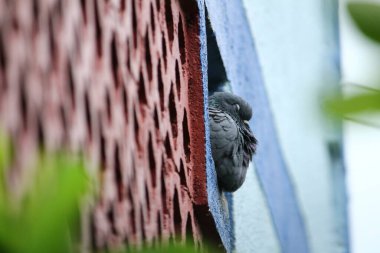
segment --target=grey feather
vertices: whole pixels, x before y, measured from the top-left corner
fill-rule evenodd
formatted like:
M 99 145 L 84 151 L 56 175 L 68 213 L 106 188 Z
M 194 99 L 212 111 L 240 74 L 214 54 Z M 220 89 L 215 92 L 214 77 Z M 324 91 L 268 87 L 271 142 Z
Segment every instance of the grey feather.
M 253 135 L 248 125 L 244 121 L 249 120 L 252 115 L 252 109 L 243 99 L 230 93 L 224 92 L 215 92 L 210 98 L 209 109 L 210 134 L 212 150 L 212 154 L 215 165 L 218 178 L 218 185 L 225 191 L 233 192 L 240 188 L 245 179 L 248 166 L 256 149 L 257 140 Z

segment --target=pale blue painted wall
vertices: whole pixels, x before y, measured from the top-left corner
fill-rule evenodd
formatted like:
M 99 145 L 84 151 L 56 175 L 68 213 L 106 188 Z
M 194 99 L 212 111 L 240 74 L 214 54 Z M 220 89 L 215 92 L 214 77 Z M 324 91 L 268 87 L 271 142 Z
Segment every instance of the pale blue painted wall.
M 337 2 L 333 0 L 315 1 L 302 1 L 286 0 L 282 1 L 266 0 L 243 0 L 257 50 L 263 78 L 266 88 L 282 152 L 293 184 L 305 225 L 311 252 L 318 253 L 348 252 L 347 226 L 344 172 L 339 149 L 341 142 L 341 131 L 325 119 L 322 107 L 322 95 L 327 89 L 336 88 L 340 78 L 337 20 Z M 253 185 L 251 190 L 245 189 L 235 195 L 235 212 L 236 230 L 244 225 L 244 219 L 240 217 L 245 214 L 248 207 L 242 210 L 237 202 L 247 198 L 242 195 L 257 192 Z M 245 239 L 236 236 L 237 245 L 243 245 Z M 257 248 L 253 252 L 271 252 Z M 260 221 L 256 221 L 255 226 L 263 226 Z M 263 212 L 267 212 L 265 206 L 261 205 Z
M 309 253 L 309 244 L 304 224 L 295 192 L 286 167 L 277 137 L 276 128 L 272 115 L 268 97 L 262 77 L 254 41 L 250 31 L 245 12 L 241 1 L 219 0 L 205 0 L 211 24 L 220 52 L 229 82 L 234 93 L 244 98 L 254 108 L 255 118 L 249 122 L 259 140 L 260 147 L 254 157 L 254 161 L 265 198 L 282 252 L 296 252 Z M 229 250 L 233 247 L 239 238 L 234 241 L 234 236 L 228 239 L 230 228 L 223 218 L 225 216 L 215 192 L 215 174 L 212 162 L 207 165 L 209 201 L 210 208 L 225 246 Z M 206 143 L 208 143 L 207 128 L 208 120 L 206 111 Z M 258 224 L 245 224 L 252 227 Z M 262 240 L 269 240 L 263 236 Z M 202 61 L 207 60 L 202 57 Z M 251 169 L 249 173 L 254 173 Z
M 335 0 L 310 1 L 238 0 L 197 0 L 200 11 L 200 21 L 201 57 L 205 97 L 205 104 L 207 105 L 207 48 L 205 28 L 205 7 L 207 7 L 210 20 L 232 91 L 246 99 L 254 109 L 254 117 L 250 124 L 259 141 L 258 151 L 254 158 L 254 163 L 248 171 L 247 181 L 241 189 L 233 195 L 232 212 L 228 214 L 216 187 L 216 178 L 209 144 L 207 106 L 205 106 L 207 173 L 207 184 L 210 208 L 223 243 L 229 253 L 234 247 L 237 252 L 270 253 L 282 252 L 287 253 L 329 253 L 348 252 L 345 182 L 345 174 L 341 153 L 341 129 L 325 118 L 321 108 L 323 92 L 327 89 L 337 89 L 340 74 L 339 61 L 337 5 Z M 233 222 L 228 219 L 232 213 Z
M 281 253 L 281 247 L 277 237 L 276 231 L 273 226 L 271 214 L 266 201 L 266 196 L 262 191 L 259 179 L 252 164 L 249 169 L 246 180 L 242 187 L 234 194 L 234 205 L 235 241 L 235 248 L 237 253 Z

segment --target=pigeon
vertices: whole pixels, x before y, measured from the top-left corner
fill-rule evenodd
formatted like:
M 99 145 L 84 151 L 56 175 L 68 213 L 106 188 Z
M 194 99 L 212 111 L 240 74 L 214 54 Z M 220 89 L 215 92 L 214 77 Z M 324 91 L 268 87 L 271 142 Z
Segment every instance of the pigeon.
M 245 180 L 247 169 L 251 160 L 253 155 L 256 151 L 257 140 L 252 133 L 248 123 L 252 116 L 252 109 L 250 105 L 240 97 L 228 92 L 214 92 L 209 98 L 209 116 L 210 132 L 212 155 L 215 165 L 218 180 L 218 184 L 222 191 L 233 192 L 240 188 Z

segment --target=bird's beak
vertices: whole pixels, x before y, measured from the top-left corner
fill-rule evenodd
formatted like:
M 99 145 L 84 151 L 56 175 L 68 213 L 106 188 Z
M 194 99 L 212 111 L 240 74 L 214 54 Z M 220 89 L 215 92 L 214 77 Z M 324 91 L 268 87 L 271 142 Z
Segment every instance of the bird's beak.
M 249 121 L 245 120 L 244 119 L 244 123 L 248 125 L 249 125 Z

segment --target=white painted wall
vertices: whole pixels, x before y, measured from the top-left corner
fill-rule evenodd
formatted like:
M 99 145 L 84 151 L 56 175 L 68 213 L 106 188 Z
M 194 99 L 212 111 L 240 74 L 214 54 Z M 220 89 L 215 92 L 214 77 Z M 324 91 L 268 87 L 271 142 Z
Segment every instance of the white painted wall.
M 300 1 L 286 0 L 282 1 L 268 0 L 243 0 L 245 6 L 258 53 L 263 75 L 274 117 L 283 154 L 291 176 L 305 222 L 311 249 L 315 253 L 321 253 L 344 252 L 344 248 L 336 231 L 336 219 L 334 219 L 333 192 L 330 157 L 327 151 L 327 142 L 338 138 L 331 129 L 324 116 L 322 108 L 322 95 L 327 88 L 337 85 L 339 76 L 337 64 L 339 60 L 337 53 L 335 36 L 338 32 L 333 30 L 333 23 L 331 15 L 331 4 L 335 1 Z M 262 226 L 264 221 L 257 220 L 257 226 Z M 237 196 L 246 194 L 240 191 Z M 263 236 L 261 240 L 267 239 Z
M 246 180 L 242 187 L 234 194 L 234 210 L 235 232 L 236 240 L 235 244 L 237 253 L 280 253 L 281 251 L 277 237 L 271 219 L 270 213 L 266 201 L 256 174 L 252 164 L 248 170 Z
M 380 129 L 346 121 L 344 130 L 348 184 L 350 225 L 350 236 L 352 253 L 375 253 L 379 252 L 380 246 L 380 196 Z M 347 14 L 345 6 L 347 0 L 341 0 L 340 20 L 341 26 L 341 31 L 342 69 L 344 82 L 349 83 L 361 84 L 379 89 L 380 85 L 380 46 L 371 41 L 367 40 L 356 28 Z

